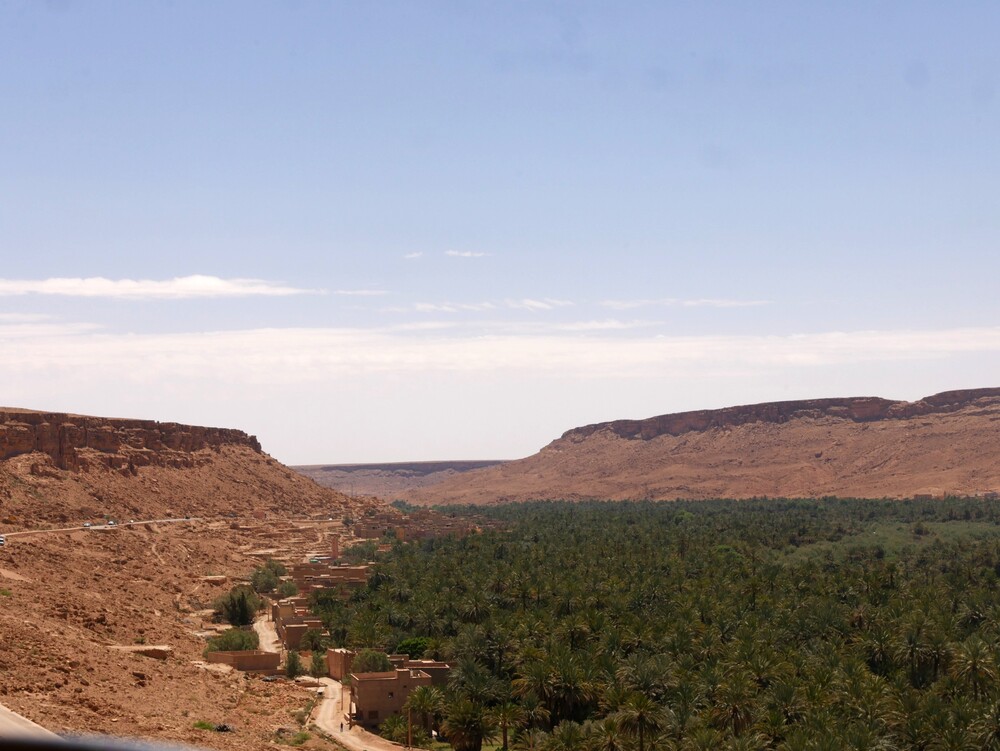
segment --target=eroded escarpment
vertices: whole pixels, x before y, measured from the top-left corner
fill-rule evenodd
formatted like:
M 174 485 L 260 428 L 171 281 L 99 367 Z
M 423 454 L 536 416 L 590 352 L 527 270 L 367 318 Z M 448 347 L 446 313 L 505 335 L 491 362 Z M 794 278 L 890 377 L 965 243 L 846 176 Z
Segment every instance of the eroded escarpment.
M 593 424 L 569 430 L 559 439 L 571 441 L 580 440 L 601 431 L 607 431 L 621 438 L 648 440 L 663 435 L 679 436 L 685 433 L 744 425 L 750 423 L 785 423 L 795 419 L 831 417 L 856 422 L 868 422 L 905 419 L 922 416 L 953 413 L 981 401 L 993 402 L 1000 399 L 1000 387 L 942 392 L 913 402 L 899 401 L 873 397 L 836 398 L 774 402 L 740 406 L 714 410 L 700 410 L 662 415 L 642 420 L 621 420 Z
M 777 402 L 663 415 L 643 420 L 622 420 L 589 425 L 568 431 L 530 457 L 470 472 L 410 491 L 406 499 L 422 504 L 475 503 L 554 499 L 686 499 L 825 496 L 883 498 L 1000 495 L 1000 388 L 943 392 L 911 402 L 868 397 Z
M 260 453 L 261 447 L 256 438 L 239 430 L 184 425 L 146 420 L 118 419 L 0 408 L 0 461 L 35 452 L 47 455 L 55 466 L 63 470 L 85 471 L 92 468 L 125 469 L 144 466 L 193 467 L 199 462 L 196 453 L 205 449 L 219 449 L 224 446 L 243 446 Z

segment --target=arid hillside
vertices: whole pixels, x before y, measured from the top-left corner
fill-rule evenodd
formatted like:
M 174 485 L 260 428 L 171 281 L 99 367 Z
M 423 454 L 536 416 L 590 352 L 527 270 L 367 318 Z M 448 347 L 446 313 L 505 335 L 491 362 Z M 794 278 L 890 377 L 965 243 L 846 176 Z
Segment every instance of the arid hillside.
M 373 495 L 388 500 L 404 497 L 408 491 L 440 482 L 467 472 L 502 463 L 495 460 L 476 461 L 453 461 L 368 464 L 316 465 L 292 466 L 293 469 L 325 487 L 329 487 L 350 495 Z
M 407 499 L 419 503 L 490 503 L 512 500 L 551 499 L 684 499 L 771 497 L 909 497 L 918 495 L 981 494 L 1000 491 L 1000 388 L 945 392 L 910 403 L 868 397 L 781 402 L 665 415 L 644 420 L 622 420 L 572 429 L 531 457 L 468 473 L 408 493 Z
M 0 703 L 58 733 L 95 733 L 185 742 L 199 747 L 242 749 L 274 747 L 275 741 L 290 738 L 301 728 L 295 716 L 314 698 L 314 690 L 285 681 L 269 682 L 202 661 L 202 652 L 212 631 L 210 604 L 270 555 L 296 561 L 329 550 L 333 538 L 344 548 L 355 540 L 343 518 L 377 514 L 385 505 L 374 498 L 350 498 L 316 484 L 265 455 L 254 437 L 233 430 L 0 409 L 0 532 L 6 536 L 0 560 Z M 153 658 L 131 650 L 165 644 L 170 649 Z M 233 729 L 224 733 L 198 728 L 224 723 Z
M 338 512 L 352 503 L 346 496 L 315 484 L 263 453 L 256 438 L 237 430 L 198 427 L 150 421 L 100 418 L 0 408 L 0 520 L 5 530 L 97 520 L 106 516 L 114 519 L 267 514 L 285 516 Z

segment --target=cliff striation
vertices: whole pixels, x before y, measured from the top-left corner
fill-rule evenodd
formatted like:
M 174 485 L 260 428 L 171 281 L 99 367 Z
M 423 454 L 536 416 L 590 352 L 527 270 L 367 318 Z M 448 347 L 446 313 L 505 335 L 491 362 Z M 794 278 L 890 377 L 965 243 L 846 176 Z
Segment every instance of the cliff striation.
M 0 408 L 0 461 L 28 453 L 39 452 L 48 456 L 58 469 L 81 471 L 97 468 L 132 470 L 141 466 L 194 467 L 198 460 L 196 452 L 206 449 L 217 450 L 224 446 L 243 446 L 259 453 L 262 449 L 256 438 L 238 430 L 192 426 L 148 420 L 116 419 Z

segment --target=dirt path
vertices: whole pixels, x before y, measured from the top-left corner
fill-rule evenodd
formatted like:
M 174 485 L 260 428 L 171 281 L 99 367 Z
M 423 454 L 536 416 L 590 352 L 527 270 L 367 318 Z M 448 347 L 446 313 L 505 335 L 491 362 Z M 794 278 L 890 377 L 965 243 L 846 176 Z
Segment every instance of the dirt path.
M 259 638 L 258 650 L 269 652 L 281 652 L 282 648 L 281 642 L 277 634 L 274 623 L 265 615 L 260 615 L 254 622 L 253 627 Z
M 316 712 L 314 723 L 317 727 L 350 751 L 400 751 L 403 747 L 366 731 L 359 726 L 348 728 L 348 724 L 345 720 L 341 704 L 342 692 L 345 699 L 349 699 L 350 694 L 343 689 L 342 684 L 330 678 L 321 678 L 324 688 L 324 697 Z

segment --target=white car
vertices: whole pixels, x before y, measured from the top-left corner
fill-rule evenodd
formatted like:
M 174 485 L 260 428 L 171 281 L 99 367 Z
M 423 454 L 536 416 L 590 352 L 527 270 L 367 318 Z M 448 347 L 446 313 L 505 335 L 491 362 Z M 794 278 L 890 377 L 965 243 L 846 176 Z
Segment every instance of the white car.
M 4 536 L 2 535 L 0 535 L 0 547 L 2 547 L 5 545 L 6 541 Z

